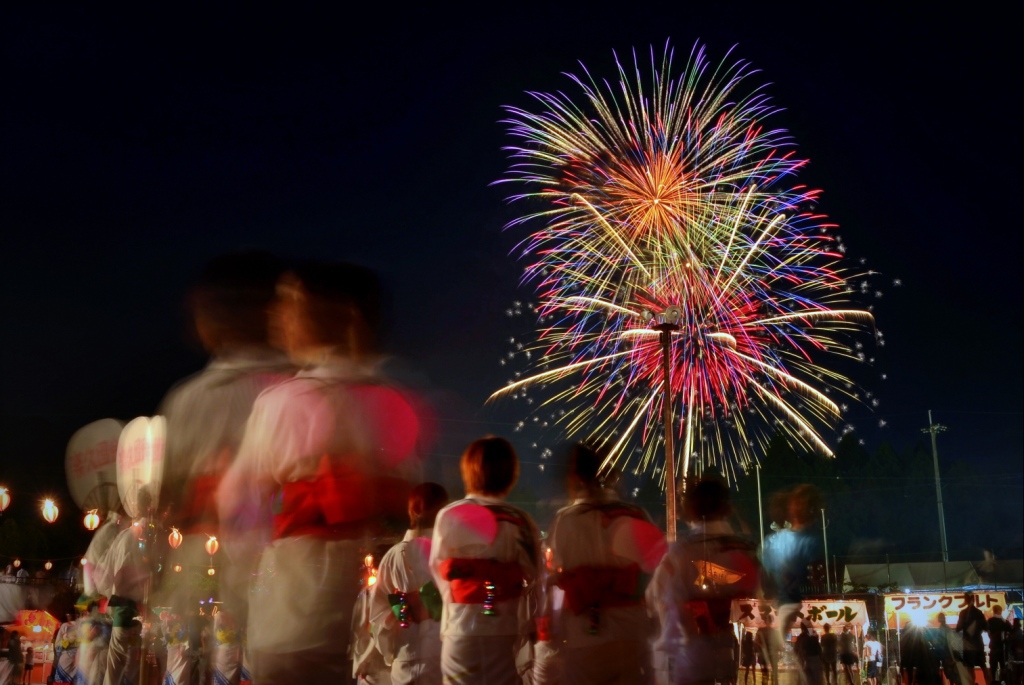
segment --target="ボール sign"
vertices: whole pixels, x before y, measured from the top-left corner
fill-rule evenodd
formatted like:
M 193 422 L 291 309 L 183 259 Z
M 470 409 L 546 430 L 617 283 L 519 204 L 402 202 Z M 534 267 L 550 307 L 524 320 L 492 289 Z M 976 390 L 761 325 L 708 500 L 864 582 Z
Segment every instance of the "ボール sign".
M 910 621 L 919 626 L 934 624 L 935 616 L 940 613 L 946 616 L 948 624 L 955 625 L 960 612 L 966 607 L 965 592 L 952 592 L 948 593 L 896 593 L 884 595 L 884 609 L 888 626 L 892 629 L 902 628 Z M 991 592 L 977 591 L 975 593 L 976 604 L 983 613 L 991 615 L 992 607 L 996 605 L 1007 608 L 1005 592 Z
M 148 514 L 139 503 L 140 492 L 145 488 L 151 496 L 151 507 L 155 509 L 163 472 L 166 426 L 166 420 L 161 416 L 136 418 L 125 426 L 120 435 L 116 456 L 118 490 L 126 511 L 132 518 Z
M 868 622 L 866 602 L 850 600 L 844 601 L 835 600 L 831 601 L 804 601 L 797 615 L 798 623 L 805 618 L 818 630 L 827 622 L 831 627 L 854 626 L 865 626 Z M 746 599 L 742 600 L 737 599 L 732 602 L 730 620 L 735 623 L 741 623 L 747 628 L 757 628 L 778 625 L 777 608 L 774 601 Z
M 123 426 L 121 422 L 108 418 L 90 423 L 76 431 L 68 442 L 65 461 L 67 482 L 72 498 L 83 510 L 97 509 L 101 511 L 116 510 L 119 506 L 116 463 L 118 445 Z

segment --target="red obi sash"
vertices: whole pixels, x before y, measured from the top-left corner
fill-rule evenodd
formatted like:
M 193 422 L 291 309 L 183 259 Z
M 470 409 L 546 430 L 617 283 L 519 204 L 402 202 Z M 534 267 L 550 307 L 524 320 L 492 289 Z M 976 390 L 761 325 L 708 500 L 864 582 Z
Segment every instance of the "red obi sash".
M 640 605 L 642 595 L 640 567 L 635 564 L 625 567 L 610 567 L 584 566 L 561 572 L 557 584 L 565 593 L 565 604 L 575 615 L 596 607 L 605 608 L 632 606 Z
M 501 562 L 491 559 L 452 558 L 442 562 L 440 570 L 443 578 L 449 581 L 454 602 L 466 604 L 486 604 L 490 602 L 501 602 L 519 598 L 523 594 L 525 575 L 520 565 L 516 562 Z
M 366 522 L 377 510 L 373 479 L 353 465 L 345 463 L 344 459 L 333 460 L 325 455 L 321 460 L 315 479 L 286 483 L 282 486 L 280 503 L 274 515 L 273 530 L 275 539 L 301 535 L 316 535 L 340 539 L 351 539 L 359 537 L 366 531 Z

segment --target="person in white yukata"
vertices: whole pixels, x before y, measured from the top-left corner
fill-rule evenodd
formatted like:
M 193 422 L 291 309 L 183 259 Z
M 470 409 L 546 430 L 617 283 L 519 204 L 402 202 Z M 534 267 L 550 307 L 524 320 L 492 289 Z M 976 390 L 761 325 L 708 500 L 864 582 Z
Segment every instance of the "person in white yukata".
M 448 494 L 440 484 L 424 483 L 415 487 L 408 501 L 410 528 L 401 541 L 386 553 L 380 563 L 376 582 L 371 593 L 370 616 L 374 641 L 386 664 L 390 665 L 392 685 L 439 685 L 441 681 L 440 598 L 429 569 L 429 559 L 434 523 L 439 510 L 448 503 Z
M 185 538 L 179 548 L 167 550 L 166 567 L 202 568 L 211 562 L 204 546 L 211 535 L 219 538 L 223 551 L 217 559 L 221 621 L 244 628 L 246 619 L 248 583 L 270 529 L 269 510 L 241 512 L 231 528 L 220 529 L 215 498 L 218 482 L 234 460 L 255 401 L 260 392 L 289 378 L 296 371 L 284 353 L 271 346 L 268 309 L 275 296 L 277 282 L 284 270 L 283 262 L 268 253 L 253 251 L 229 254 L 215 258 L 206 267 L 188 297 L 194 334 L 211 358 L 203 370 L 174 386 L 163 400 L 159 412 L 168 421 L 161 504 L 168 525 L 178 528 Z M 242 662 L 238 645 L 215 643 L 213 658 L 215 676 L 228 683 L 238 682 Z M 196 608 L 187 601 L 197 601 L 198 592 L 182 582 L 173 594 L 157 591 L 151 605 L 174 607 L 176 614 L 187 615 Z
M 569 454 L 568 486 L 575 502 L 559 511 L 551 528 L 551 578 L 563 593 L 562 606 L 553 616 L 552 639 L 559 644 L 562 663 L 562 681 L 568 685 L 600 683 L 629 685 L 651 681 L 651 665 L 649 639 L 653 636 L 654 624 L 648 615 L 643 599 L 647 581 L 667 550 L 664 534 L 640 507 L 621 501 L 614 492 L 602 486 L 600 474 L 603 459 L 596 451 L 584 445 L 576 445 Z
M 404 506 L 409 487 L 382 477 L 399 471 L 415 455 L 419 426 L 416 414 L 400 392 L 380 383 L 373 373 L 380 316 L 380 289 L 375 276 L 364 268 L 342 264 L 311 264 L 281 278 L 273 311 L 290 359 L 306 368 L 292 379 L 264 391 L 256 401 L 234 464 L 219 484 L 218 497 L 222 524 L 235 521 L 255 503 L 273 508 L 273 539 L 263 550 L 249 596 L 248 643 L 255 683 L 347 682 L 352 668 L 347 658 L 353 606 L 358 595 L 362 550 L 384 514 L 380 504 L 397 491 Z
M 654 645 L 655 680 L 658 685 L 709 685 L 716 682 L 734 682 L 738 671 L 735 652 L 736 641 L 729 618 L 733 598 L 760 598 L 760 568 L 754 543 L 736 534 L 727 519 L 732 513 L 725 484 L 717 479 L 705 478 L 689 484 L 684 493 L 683 510 L 690 530 L 672 546 L 658 567 L 647 589 L 647 607 L 659 619 L 660 633 Z
M 472 442 L 461 457 L 460 468 L 467 497 L 446 506 L 437 516 L 430 553 L 430 568 L 444 603 L 441 625 L 442 648 L 441 668 L 445 685 L 510 685 L 521 682 L 521 675 L 531 667 L 531 643 L 535 636 L 536 600 L 534 594 L 541 571 L 538 532 L 528 514 L 503 502 L 516 482 L 519 471 L 519 461 L 511 444 L 503 438 L 489 437 Z

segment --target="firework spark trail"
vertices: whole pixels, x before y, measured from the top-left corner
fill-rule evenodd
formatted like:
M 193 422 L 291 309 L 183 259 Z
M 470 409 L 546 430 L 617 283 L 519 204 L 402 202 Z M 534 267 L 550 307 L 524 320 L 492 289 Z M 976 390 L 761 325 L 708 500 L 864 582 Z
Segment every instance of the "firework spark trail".
M 610 461 L 627 468 L 633 452 L 641 454 L 633 469 L 658 472 L 663 378 L 660 333 L 652 328 L 658 313 L 677 307 L 680 329 L 671 336 L 671 388 L 684 472 L 692 454 L 699 470 L 713 466 L 728 476 L 748 467 L 776 424 L 784 426 L 797 443 L 826 454 L 832 453 L 818 432 L 838 417 L 840 408 L 824 394 L 850 382 L 821 362 L 825 356 L 854 357 L 847 334 L 874 325 L 871 313 L 850 306 L 848 280 L 824 217 L 808 210 L 821 194 L 794 181 L 806 161 L 796 156 L 788 133 L 763 122 L 777 112 L 762 88 L 750 84 L 755 71 L 745 62 L 710 64 L 701 46 L 694 46 L 679 77 L 672 76 L 673 52 L 667 46 L 660 61 L 651 50 L 649 79 L 634 53 L 631 71 L 616 57 L 618 82 L 598 81 L 583 67 L 583 76 L 568 75 L 583 95 L 577 102 L 563 93 L 531 93 L 539 110 L 507 107 L 512 165 L 504 182 L 525 188 L 508 199 L 530 208 L 507 226 L 539 225 L 515 249 L 530 260 L 523 277 L 537 288 L 540 327 L 532 358 L 538 369 L 491 395 L 495 398 L 551 383 L 555 391 L 544 403 L 565 405 L 564 430 L 607 444 Z

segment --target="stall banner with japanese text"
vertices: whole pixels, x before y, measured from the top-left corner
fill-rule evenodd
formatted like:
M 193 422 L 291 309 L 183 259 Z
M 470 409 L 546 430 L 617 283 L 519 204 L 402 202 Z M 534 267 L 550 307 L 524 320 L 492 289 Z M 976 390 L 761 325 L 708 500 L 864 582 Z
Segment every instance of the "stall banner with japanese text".
M 865 601 L 813 601 L 809 600 L 802 603 L 798 619 L 808 619 L 814 628 L 819 629 L 826 623 L 833 627 L 841 627 L 845 625 L 862 626 L 867 624 L 868 619 Z M 759 628 L 769 625 L 778 625 L 777 608 L 773 601 L 744 600 L 733 600 L 731 607 L 731 622 L 740 623 L 746 628 Z
M 887 623 L 890 629 L 902 628 L 910 621 L 919 626 L 934 625 L 936 614 L 941 613 L 947 617 L 947 624 L 955 626 L 959 613 L 967 606 L 964 592 L 951 592 L 947 593 L 898 593 L 885 595 L 884 606 Z M 987 616 L 991 616 L 993 606 L 998 605 L 1007 608 L 1005 592 L 991 592 L 977 591 L 975 595 L 978 607 Z

